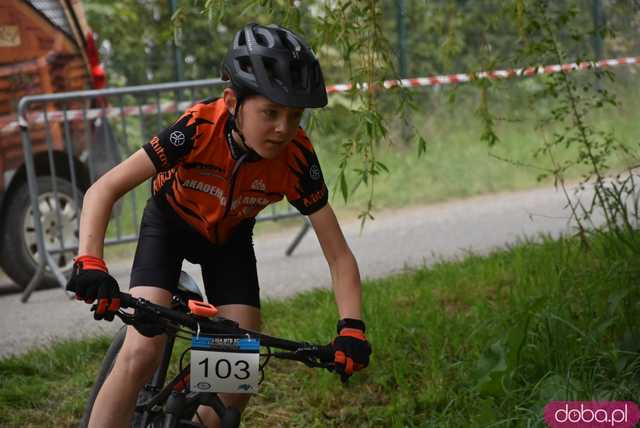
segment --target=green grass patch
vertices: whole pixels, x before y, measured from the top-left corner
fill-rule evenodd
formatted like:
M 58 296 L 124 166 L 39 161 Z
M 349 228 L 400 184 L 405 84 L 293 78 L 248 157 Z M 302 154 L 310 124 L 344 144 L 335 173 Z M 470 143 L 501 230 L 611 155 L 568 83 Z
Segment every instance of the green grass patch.
M 370 367 L 343 386 L 335 375 L 290 362 L 275 361 L 268 367 L 262 389 L 245 413 L 246 426 L 365 427 L 372 426 L 543 426 L 543 408 L 550 400 L 636 400 L 640 395 L 640 271 L 636 257 L 604 240 L 594 240 L 588 252 L 572 239 L 551 240 L 543 239 L 485 256 L 469 255 L 460 261 L 442 262 L 432 267 L 364 284 L 364 298 L 367 333 L 374 350 Z M 79 418 L 108 339 L 100 339 L 64 344 L 0 361 L 0 426 L 74 426 Z M 336 311 L 332 295 L 325 291 L 312 291 L 287 300 L 263 302 L 264 331 L 280 336 L 323 343 L 330 340 L 335 329 Z
M 111 340 L 108 336 L 82 341 L 68 341 L 57 344 L 49 348 L 36 350 L 20 356 L 7 358 L 0 360 L 0 427 L 77 427 L 87 395 L 93 383 L 103 357 Z

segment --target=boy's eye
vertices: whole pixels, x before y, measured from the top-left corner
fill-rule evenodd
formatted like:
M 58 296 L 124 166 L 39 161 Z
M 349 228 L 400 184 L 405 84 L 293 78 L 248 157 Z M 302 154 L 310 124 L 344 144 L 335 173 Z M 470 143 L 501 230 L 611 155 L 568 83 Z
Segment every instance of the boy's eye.
M 278 114 L 277 111 L 273 110 L 265 110 L 264 113 L 268 118 L 276 118 Z

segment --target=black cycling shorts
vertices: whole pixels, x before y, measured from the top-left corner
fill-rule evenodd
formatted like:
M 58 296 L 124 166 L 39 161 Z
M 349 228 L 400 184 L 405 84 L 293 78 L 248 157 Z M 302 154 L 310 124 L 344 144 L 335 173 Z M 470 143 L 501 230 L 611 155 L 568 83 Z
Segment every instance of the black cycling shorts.
M 259 288 L 255 256 L 252 237 L 255 219 L 248 220 L 240 225 L 226 244 L 214 245 L 173 213 L 170 207 L 161 205 L 162 203 L 150 198 L 143 213 L 137 247 L 132 269 L 130 287 L 143 286 L 155 286 L 174 292 L 176 288 L 182 265 L 184 259 L 201 266 L 205 290 L 208 302 L 216 306 L 231 304 L 243 304 L 260 308 Z

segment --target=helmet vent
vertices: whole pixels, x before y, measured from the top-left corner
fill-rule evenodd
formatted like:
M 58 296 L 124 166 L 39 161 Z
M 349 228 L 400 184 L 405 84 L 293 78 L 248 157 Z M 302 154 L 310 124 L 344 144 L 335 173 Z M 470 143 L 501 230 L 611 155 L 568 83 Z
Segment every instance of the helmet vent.
M 262 34 L 260 33 L 256 33 L 255 36 L 256 42 L 260 45 L 265 47 L 269 47 L 269 42 L 267 38 Z
M 292 83 L 295 89 L 304 89 L 306 86 L 306 80 L 304 75 L 304 71 L 299 64 L 292 63 L 290 69 Z
M 241 31 L 240 33 L 239 31 L 238 46 L 244 46 L 247 44 L 246 41 L 246 37 L 244 31 Z
M 300 45 L 294 40 L 284 31 L 278 31 L 277 33 L 284 47 L 291 52 L 294 57 L 297 58 L 302 49 Z
M 249 57 L 239 57 L 238 60 L 239 65 L 241 70 L 247 73 L 252 73 L 252 69 L 251 62 Z
M 276 66 L 275 62 L 276 61 L 271 58 L 262 58 L 262 60 L 267 76 L 270 81 L 275 82 L 279 85 L 283 83 L 277 78 L 276 73 L 275 66 Z

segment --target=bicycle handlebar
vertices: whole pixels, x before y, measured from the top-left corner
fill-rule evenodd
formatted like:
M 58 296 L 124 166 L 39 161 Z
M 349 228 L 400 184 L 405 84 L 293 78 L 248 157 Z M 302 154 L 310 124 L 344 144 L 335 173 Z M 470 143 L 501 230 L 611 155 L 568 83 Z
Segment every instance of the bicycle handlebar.
M 127 293 L 120 292 L 121 308 L 130 308 L 142 311 L 148 314 L 153 314 L 160 324 L 164 320 L 186 327 L 196 334 L 222 334 L 245 335 L 260 339 L 261 346 L 276 348 L 292 352 L 292 354 L 273 354 L 277 357 L 297 360 L 307 363 L 313 363 L 308 358 L 317 358 L 322 364 L 318 366 L 330 369 L 334 360 L 334 351 L 331 344 L 323 345 L 313 344 L 306 342 L 298 342 L 271 336 L 251 330 L 240 328 L 237 322 L 220 317 L 206 318 L 183 312 L 155 304 L 143 298 L 137 298 Z M 135 325 L 136 319 L 135 314 L 129 314 L 123 311 L 118 311 L 117 314 L 125 324 Z

